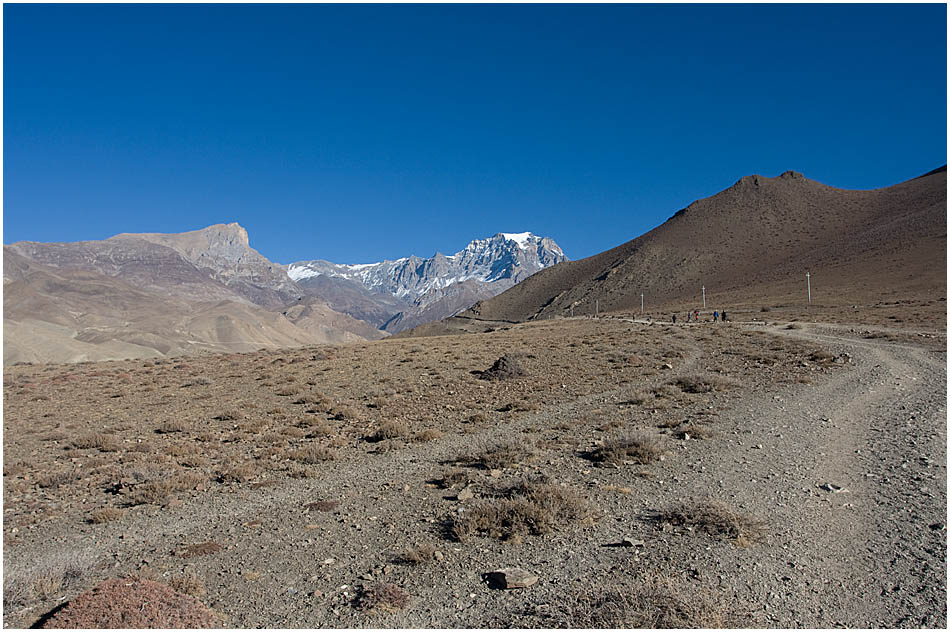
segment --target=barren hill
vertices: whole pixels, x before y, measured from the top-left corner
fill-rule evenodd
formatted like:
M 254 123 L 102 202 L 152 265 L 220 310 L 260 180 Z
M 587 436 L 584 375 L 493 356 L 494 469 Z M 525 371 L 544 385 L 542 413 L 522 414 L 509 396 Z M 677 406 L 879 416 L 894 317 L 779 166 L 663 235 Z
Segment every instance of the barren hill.
M 600 310 L 639 310 L 642 292 L 648 312 L 660 306 L 701 307 L 701 288 L 705 286 L 710 310 L 763 300 L 805 302 L 805 272 L 811 273 L 813 300 L 844 303 L 910 296 L 946 295 L 946 166 L 918 178 L 886 188 L 864 191 L 836 189 L 789 170 L 778 177 L 746 176 L 721 193 L 693 203 L 653 230 L 613 249 L 582 260 L 562 263 L 537 273 L 501 295 L 482 302 L 461 315 L 486 320 L 519 321 L 569 315 L 573 306 L 576 315 L 593 313 L 598 301 Z
M 280 265 L 272 263 L 249 246 L 245 230 L 235 223 L 179 234 L 122 234 L 106 240 L 69 243 L 20 242 L 4 247 L 4 363 L 29 362 L 71 362 L 171 356 L 209 351 L 243 351 L 380 338 L 385 335 L 367 323 L 334 311 L 318 299 L 304 297 Z

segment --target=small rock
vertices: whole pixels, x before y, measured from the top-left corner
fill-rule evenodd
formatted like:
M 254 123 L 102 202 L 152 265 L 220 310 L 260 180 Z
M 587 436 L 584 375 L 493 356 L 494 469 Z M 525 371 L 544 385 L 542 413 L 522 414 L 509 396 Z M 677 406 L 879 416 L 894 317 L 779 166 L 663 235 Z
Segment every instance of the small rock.
M 620 543 L 620 547 L 640 547 L 644 546 L 644 540 L 636 540 L 629 538 L 624 538 Z
M 491 469 L 489 473 L 490 476 L 496 478 L 501 476 L 502 474 L 502 470 L 498 469 Z
M 538 582 L 538 576 L 524 569 L 511 567 L 513 568 L 509 568 L 499 569 L 488 573 L 486 578 L 491 588 L 504 589 L 526 588 L 532 586 Z
M 312 598 L 318 598 L 322 597 L 324 593 L 320 590 L 316 590 L 311 593 Z
M 668 363 L 663 363 L 660 368 L 664 370 L 669 370 L 673 369 L 673 366 L 672 365 Z
M 433 553 L 433 555 L 434 559 L 438 561 L 443 561 L 445 557 L 443 552 L 438 550 Z
M 472 490 L 471 486 L 467 486 L 458 492 L 457 499 L 460 501 L 468 500 L 474 497 L 474 493 Z

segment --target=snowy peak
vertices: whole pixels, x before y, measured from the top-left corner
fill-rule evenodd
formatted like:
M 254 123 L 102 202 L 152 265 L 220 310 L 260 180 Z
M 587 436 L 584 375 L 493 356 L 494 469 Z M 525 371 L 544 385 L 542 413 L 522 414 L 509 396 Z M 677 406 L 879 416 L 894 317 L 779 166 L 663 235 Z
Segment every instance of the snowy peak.
M 367 290 L 389 294 L 416 303 L 424 302 L 426 294 L 447 288 L 458 283 L 472 282 L 497 285 L 498 293 L 542 269 L 568 259 L 560 248 L 551 238 L 537 236 L 529 232 L 517 233 L 498 233 L 489 238 L 472 240 L 464 249 L 451 255 L 437 253 L 428 259 L 414 256 L 371 264 L 336 264 L 321 260 L 297 262 L 288 265 L 288 275 L 297 282 L 323 275 L 342 278 L 358 283 Z

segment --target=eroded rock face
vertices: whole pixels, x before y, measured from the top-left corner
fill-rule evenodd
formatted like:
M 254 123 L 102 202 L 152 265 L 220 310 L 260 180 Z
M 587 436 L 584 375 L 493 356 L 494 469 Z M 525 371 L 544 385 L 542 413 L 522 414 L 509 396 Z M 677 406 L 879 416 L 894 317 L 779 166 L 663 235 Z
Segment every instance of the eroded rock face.
M 143 579 L 126 579 L 116 578 L 102 582 L 89 591 L 78 596 L 44 622 L 42 627 L 50 629 L 79 628 L 208 628 L 220 627 L 222 622 L 214 613 L 197 599 L 176 591 L 163 584 Z

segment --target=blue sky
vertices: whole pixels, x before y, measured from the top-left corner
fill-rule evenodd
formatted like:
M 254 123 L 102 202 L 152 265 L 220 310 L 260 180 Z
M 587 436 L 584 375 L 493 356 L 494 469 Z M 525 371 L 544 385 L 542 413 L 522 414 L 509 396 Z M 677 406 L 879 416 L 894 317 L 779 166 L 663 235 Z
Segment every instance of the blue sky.
M 572 259 L 595 254 L 645 233 L 694 200 L 714 194 L 747 174 L 777 175 L 790 168 L 834 187 L 875 188 L 912 178 L 947 162 L 947 8 L 943 5 L 336 5 L 4 5 L 4 99 L 3 242 L 101 239 L 120 232 L 177 232 L 235 220 L 248 228 L 252 246 L 279 263 L 315 258 L 352 263 L 460 250 L 471 238 L 528 230 L 555 238 Z

